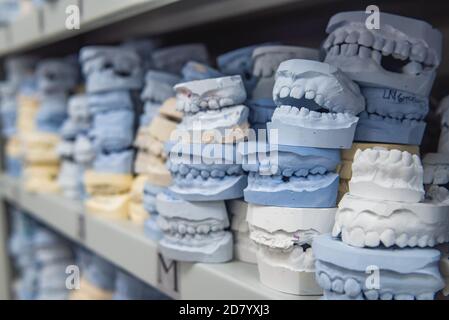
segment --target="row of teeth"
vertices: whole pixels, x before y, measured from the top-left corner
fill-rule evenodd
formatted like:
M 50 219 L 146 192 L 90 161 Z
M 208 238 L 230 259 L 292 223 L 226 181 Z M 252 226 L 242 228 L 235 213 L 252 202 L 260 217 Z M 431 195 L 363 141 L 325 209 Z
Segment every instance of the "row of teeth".
M 374 231 L 365 232 L 362 228 L 355 228 L 351 230 L 342 229 L 340 225 L 336 222 L 332 232 L 334 236 L 342 235 L 343 242 L 358 247 L 378 247 L 381 243 L 386 247 L 397 246 L 401 248 L 407 247 L 415 247 L 417 246 L 422 248 L 427 247 L 432 247 L 438 244 L 444 243 L 449 241 L 449 234 L 431 235 L 424 235 L 419 237 L 415 235 L 410 236 L 405 233 L 403 233 L 396 235 L 395 231 L 391 229 L 387 229 L 380 234 Z
M 423 123 L 423 121 L 419 120 L 412 120 L 407 118 L 405 120 L 404 115 L 400 114 L 402 115 L 396 114 L 394 118 L 390 114 L 389 116 L 376 114 L 377 113 L 369 113 L 365 111 L 360 114 L 359 115 L 360 119 L 369 119 L 375 121 L 382 121 L 387 123 L 396 124 L 401 124 L 409 126 L 417 125 L 421 123 Z M 407 115 L 406 117 L 414 117 L 414 115 Z
M 186 177 L 188 179 L 194 179 L 198 177 L 205 179 L 211 178 L 215 178 L 220 179 L 226 176 L 239 176 L 244 174 L 241 166 L 232 166 L 226 170 L 213 169 L 209 171 L 207 170 L 200 170 L 193 168 L 189 168 L 187 165 L 181 164 L 180 165 L 172 163 L 169 168 L 170 172 L 175 175 L 178 175 L 182 177 Z
M 448 183 L 449 181 L 449 166 L 447 165 L 425 165 L 424 168 L 424 183 L 427 184 L 435 184 L 439 185 Z
M 349 278 L 345 280 L 338 278 L 332 280 L 325 272 L 320 272 L 317 276 L 317 281 L 320 286 L 325 290 L 330 291 L 341 294 L 344 294 L 350 297 L 357 297 L 361 294 L 363 294 L 364 298 L 368 300 L 415 300 L 413 299 L 422 300 L 433 300 L 434 296 L 434 293 L 424 293 L 417 296 L 413 294 L 394 294 L 390 292 L 379 292 L 379 290 L 375 290 L 371 289 L 362 291 L 362 287 L 358 281 L 352 278 Z
M 411 120 L 420 120 L 424 119 L 427 113 L 427 110 L 423 109 L 422 112 L 409 113 L 405 113 L 395 110 L 390 109 L 392 108 L 385 108 L 378 104 L 368 104 L 366 107 L 366 112 L 369 114 L 376 114 L 383 117 L 389 117 L 395 119 L 402 120 L 406 119 Z M 359 115 L 361 116 L 363 112 Z
M 413 155 L 406 151 L 401 152 L 400 150 L 395 149 L 391 150 L 381 149 L 367 149 L 363 151 L 359 149 L 356 153 L 354 157 L 353 165 L 364 164 L 391 165 L 397 164 L 406 167 L 415 167 L 418 171 L 418 169 L 422 168 L 421 160 L 417 155 Z
M 202 110 L 210 109 L 215 110 L 223 107 L 230 106 L 235 104 L 233 98 L 227 98 L 211 97 L 204 100 L 200 100 L 198 104 L 189 100 L 185 100 L 182 98 L 178 98 L 176 104 L 177 110 L 182 112 L 189 113 L 196 113 Z
M 381 56 L 386 56 L 393 55 L 395 59 L 405 60 L 409 59 L 414 62 L 418 62 L 427 66 L 434 66 L 437 64 L 436 57 L 433 52 L 420 43 L 412 44 L 405 40 L 396 41 L 391 39 L 386 39 L 380 36 L 367 31 L 358 32 L 357 30 L 347 31 L 341 28 L 329 35 L 323 46 L 331 54 L 337 54 L 356 55 L 358 53 L 361 57 L 366 58 L 372 55 L 374 59 L 380 62 Z
M 248 176 L 253 179 L 257 179 L 257 181 L 281 181 L 286 182 L 295 181 L 315 181 L 320 180 L 327 176 L 326 173 L 321 173 L 311 174 L 309 171 L 309 174 L 304 175 L 305 171 L 306 169 L 302 169 L 294 172 L 293 175 L 289 176 L 273 175 L 275 176 L 262 175 L 258 173 L 254 172 L 250 172 L 249 171 Z M 285 176 L 289 178 L 288 181 L 285 180 Z
M 201 241 L 203 240 L 217 238 L 223 236 L 223 235 L 225 231 L 224 230 L 220 230 L 211 232 L 205 234 L 195 233 L 194 234 L 188 233 L 183 233 L 176 231 L 170 230 L 166 230 L 163 235 L 169 238 L 179 240 L 184 240 L 188 241 L 193 240 Z
M 304 119 L 316 120 L 329 121 L 353 121 L 355 117 L 348 113 L 324 113 L 313 111 L 303 107 L 299 108 L 290 106 L 281 106 L 275 109 L 272 117 L 273 121 L 274 119 L 286 116 L 291 117 L 296 117 Z
M 305 168 L 297 170 L 291 169 L 292 168 L 280 169 L 278 170 L 278 174 L 270 174 L 273 175 L 280 175 L 286 177 L 293 177 L 291 176 L 300 177 L 306 177 L 310 175 L 324 175 L 327 171 L 328 170 L 324 167 L 320 166 L 317 166 L 311 169 L 305 169 Z M 264 170 L 264 172 L 270 172 L 270 170 Z

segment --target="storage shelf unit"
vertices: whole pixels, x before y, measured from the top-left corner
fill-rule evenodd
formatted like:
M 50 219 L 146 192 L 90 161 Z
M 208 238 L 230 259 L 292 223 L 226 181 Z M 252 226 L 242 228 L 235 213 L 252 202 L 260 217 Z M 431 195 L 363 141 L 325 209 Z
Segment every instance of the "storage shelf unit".
M 25 191 L 18 180 L 4 175 L 0 179 L 0 198 L 18 206 L 36 218 L 72 240 L 100 255 L 149 284 L 176 298 L 187 299 L 252 299 L 256 300 L 267 299 L 317 299 L 319 296 L 297 296 L 281 293 L 263 286 L 258 279 L 257 266 L 237 261 L 222 264 L 178 263 L 177 269 L 178 292 L 173 293 L 172 288 L 158 281 L 158 265 L 159 261 L 157 244 L 146 236 L 141 228 L 127 221 L 117 221 L 84 213 L 80 203 L 69 200 L 53 195 L 34 194 Z

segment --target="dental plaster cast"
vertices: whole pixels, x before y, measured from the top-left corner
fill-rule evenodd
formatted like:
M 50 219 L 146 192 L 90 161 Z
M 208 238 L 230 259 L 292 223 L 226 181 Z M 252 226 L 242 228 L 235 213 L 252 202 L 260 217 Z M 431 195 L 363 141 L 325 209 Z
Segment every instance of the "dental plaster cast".
M 82 190 L 83 186 L 82 183 L 82 179 L 83 171 L 81 166 L 71 161 L 65 160 L 67 161 L 62 161 L 61 166 L 59 173 L 58 179 L 58 183 L 64 195 L 65 196 L 71 199 L 80 199 L 82 195 Z
M 112 111 L 124 110 L 124 109 L 128 110 L 133 111 L 134 107 L 133 98 L 130 91 L 121 89 L 118 90 L 88 94 L 87 99 L 88 109 L 90 114 L 93 115 L 100 113 Z
M 240 104 L 246 100 L 247 96 L 242 80 L 240 76 L 229 76 L 219 78 L 199 80 L 181 83 L 174 86 L 176 93 L 178 110 L 188 114 L 206 110 L 215 110 Z
M 123 90 L 131 90 L 141 88 L 143 84 L 143 71 L 141 67 L 141 62 L 140 58 L 135 51 L 129 48 L 125 48 L 108 46 L 89 46 L 81 49 L 80 54 L 80 60 L 83 72 L 86 78 L 86 91 L 89 93 L 94 93 L 106 91 Z
M 41 100 L 41 104 L 39 109 L 36 115 L 36 126 L 39 131 L 54 133 L 59 133 L 60 129 L 67 117 L 67 96 L 65 93 L 61 93 L 57 93 L 47 94 L 42 95 Z
M 329 64 L 308 60 L 295 59 L 282 62 L 276 73 L 276 80 L 273 92 L 273 99 L 278 107 L 274 112 L 271 121 L 267 125 L 268 130 L 277 129 L 278 143 L 282 145 L 338 149 L 350 149 L 358 120 L 356 116 L 365 109 L 365 102 L 358 86 L 339 70 Z
M 146 73 L 145 80 L 145 86 L 141 94 L 141 101 L 149 101 L 162 104 L 166 100 L 170 98 L 175 96 L 175 92 L 173 88 L 176 84 L 181 82 L 181 78 L 177 75 L 161 71 L 154 70 L 150 70 Z
M 449 183 L 449 154 L 439 153 L 429 153 L 423 158 L 424 176 L 424 183 L 429 184 L 444 185 Z
M 174 46 L 155 50 L 152 54 L 152 59 L 156 68 L 168 72 L 175 74 L 180 74 L 182 69 L 186 63 L 190 61 L 194 61 L 199 63 L 203 63 L 207 64 L 209 59 L 208 54 L 206 47 L 202 44 L 196 43 L 198 44 L 190 44 Z
M 408 247 L 432 247 L 439 244 L 449 242 L 449 205 L 431 199 L 420 203 L 411 203 L 375 200 L 358 197 L 347 193 L 339 204 L 332 236 L 342 236 L 343 242 L 356 247 L 377 247 L 381 245 L 386 247 L 397 246 L 401 248 Z
M 348 299 L 355 300 L 433 300 L 435 293 L 445 287 L 438 268 L 440 257 L 440 251 L 432 249 L 368 249 L 349 246 L 327 234 L 315 238 L 313 242 L 312 247 L 316 261 L 315 265 L 317 282 L 324 289 L 324 299 L 331 300 L 344 300 Z M 375 276 L 374 270 L 380 271 L 380 277 L 367 279 L 370 275 Z
M 62 140 L 56 147 L 56 151 L 58 155 L 62 158 L 72 158 L 74 154 L 74 142 L 69 140 Z
M 110 219 L 127 220 L 128 218 L 129 207 L 130 201 L 130 197 L 128 193 L 124 194 L 112 195 L 94 195 L 85 200 L 84 206 L 89 214 L 93 214 L 105 217 Z
M 84 183 L 86 190 L 88 194 L 93 196 L 100 195 L 115 195 L 129 192 L 132 184 L 132 177 L 130 174 L 108 173 L 92 171 L 93 170 L 87 170 L 84 174 Z
M 29 163 L 35 163 L 58 164 L 59 159 L 56 148 L 60 141 L 58 135 L 52 133 L 35 132 L 21 136 L 21 140 L 23 144 L 24 156 L 24 160 Z
M 247 178 L 242 169 L 241 161 L 237 152 L 235 145 L 230 144 L 226 145 L 218 144 L 194 144 L 188 145 L 179 143 L 171 147 L 167 164 L 168 168 L 171 173 L 173 181 L 173 185 L 169 188 L 176 196 L 188 201 L 207 201 L 226 200 L 240 198 L 243 196 L 243 191 L 247 184 Z
M 73 90 L 77 84 L 78 74 L 77 64 L 73 61 L 67 58 L 68 59 L 47 59 L 39 62 L 36 68 L 36 75 L 38 90 L 43 93 L 66 92 Z
M 172 183 L 172 178 L 170 172 L 165 164 L 165 160 L 159 157 L 154 156 L 152 153 L 140 151 L 137 155 L 135 163 L 135 172 L 139 174 L 143 174 L 147 175 L 149 180 L 150 180 L 155 184 L 168 187 Z
M 76 162 L 85 166 L 89 167 L 92 163 L 95 157 L 95 152 L 94 147 L 91 141 L 87 136 L 83 135 L 78 135 L 74 143 L 74 158 Z
M 260 280 L 263 284 L 276 290 L 292 294 L 303 295 L 314 295 L 321 294 L 322 290 L 315 282 L 315 275 L 314 256 L 311 248 L 312 240 L 318 235 L 330 232 L 334 223 L 336 208 L 319 209 L 315 208 L 285 208 L 261 206 L 248 204 L 247 219 L 250 231 L 250 238 L 258 244 L 257 260 Z
M 191 81 L 223 77 L 224 75 L 218 71 L 212 68 L 205 64 L 200 63 L 193 61 L 189 61 L 183 67 L 181 72 L 183 77 L 183 81 Z
M 93 163 L 92 169 L 100 173 L 128 174 L 132 174 L 132 169 L 134 154 L 133 150 L 125 150 L 125 151 L 109 153 L 101 153 L 97 154 Z
M 295 59 L 301 59 L 319 61 L 319 50 L 309 48 L 292 46 L 274 45 L 267 45 L 256 48 L 253 52 L 252 57 L 254 65 L 252 71 L 253 76 L 257 79 L 257 83 L 252 93 L 251 99 L 254 101 L 263 100 L 267 100 L 271 101 L 272 105 L 275 106 L 272 93 L 275 82 L 275 78 L 276 72 L 279 66 L 283 61 Z
M 158 224 L 163 233 L 163 237 L 159 243 L 159 247 L 164 256 L 174 260 L 194 262 L 213 263 L 220 263 L 232 260 L 233 252 L 233 242 L 231 232 L 225 230 L 230 226 L 225 203 L 221 201 L 195 202 L 189 202 L 176 198 L 172 194 L 163 192 L 157 195 L 156 206 L 159 213 Z
M 182 112 L 177 110 L 177 105 L 176 107 L 177 102 L 175 97 L 168 98 L 170 99 L 165 100 L 161 107 L 158 109 L 160 115 L 166 118 L 174 121 L 179 123 L 182 119 L 183 118 L 183 114 Z
M 246 222 L 248 204 L 244 201 L 239 199 L 234 200 L 226 201 L 227 211 L 229 212 L 231 219 L 231 231 L 233 232 L 234 244 L 234 255 L 235 259 L 245 262 L 255 264 L 257 263 L 257 259 L 256 255 L 257 251 L 257 247 L 256 243 L 251 240 L 249 236 L 249 228 L 247 220 Z
M 417 203 L 424 199 L 423 176 L 423 169 L 420 158 L 416 155 L 413 155 L 406 151 L 402 152 L 398 150 L 388 150 L 380 148 L 373 148 L 375 149 L 357 150 L 352 167 L 352 177 L 349 183 L 349 187 L 351 195 L 368 199 L 394 201 L 410 203 Z
M 87 95 L 83 94 L 77 94 L 70 97 L 68 101 L 68 114 L 70 118 L 76 125 L 79 131 L 85 132 L 90 126 L 91 120 L 91 114 L 89 108 L 88 99 Z
M 248 179 L 248 185 L 244 192 L 245 201 L 250 203 L 270 206 L 304 208 L 330 208 L 336 206 L 336 201 L 339 179 L 336 169 L 340 161 L 340 154 L 338 149 L 323 149 L 304 147 L 291 147 L 280 145 L 267 145 L 263 147 L 259 144 L 250 144 L 239 144 L 239 151 L 243 157 L 243 169 L 249 172 Z
M 366 12 L 342 12 L 332 17 L 326 30 L 329 35 L 323 45 L 326 55 L 325 62 L 338 67 L 353 80 L 360 84 L 367 103 L 367 112 L 360 115 L 360 122 L 356 134 L 356 141 L 367 141 L 419 145 L 426 125 L 424 119 L 428 111 L 428 99 L 436 74 L 436 70 L 441 61 L 442 49 L 442 34 L 426 22 L 400 16 L 380 12 L 380 28 L 368 30 L 365 26 Z

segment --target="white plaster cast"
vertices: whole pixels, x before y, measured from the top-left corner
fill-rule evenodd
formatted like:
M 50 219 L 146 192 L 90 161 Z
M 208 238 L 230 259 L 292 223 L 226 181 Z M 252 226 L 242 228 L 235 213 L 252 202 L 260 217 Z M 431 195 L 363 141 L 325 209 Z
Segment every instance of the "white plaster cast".
M 310 246 L 314 237 L 320 234 L 330 232 L 334 223 L 336 208 L 317 209 L 313 208 L 284 208 L 253 205 L 249 203 L 247 217 L 250 230 L 250 238 L 258 244 L 258 251 L 257 256 L 260 279 L 262 283 L 274 289 L 291 294 L 304 295 L 321 294 L 321 290 L 313 279 L 314 265 L 313 253 Z
M 366 12 L 344 12 L 334 15 L 330 20 L 326 30 L 329 35 L 323 45 L 326 55 L 325 61 L 339 68 L 355 81 L 368 86 L 392 88 L 409 92 L 422 96 L 428 96 L 432 87 L 437 68 L 440 63 L 442 55 L 442 34 L 426 22 L 410 18 L 380 12 L 380 28 L 368 30 L 365 25 L 367 17 Z M 387 59 L 394 59 L 404 66 L 398 70 L 384 68 Z
M 257 246 L 255 242 L 250 239 L 249 234 L 249 229 L 248 224 L 246 220 L 248 204 L 242 200 L 238 199 L 236 200 L 232 200 L 226 201 L 227 208 L 230 215 L 231 221 L 231 230 L 233 231 L 234 239 L 234 253 L 235 259 L 249 263 L 257 264 L 257 259 L 256 255 L 257 251 Z
M 412 155 L 406 151 L 402 152 L 398 150 L 388 150 L 381 148 L 373 148 L 375 149 L 358 150 L 355 155 L 352 167 L 352 177 L 349 183 L 349 188 L 352 195 L 358 196 L 369 199 L 396 201 L 405 202 L 419 202 L 424 199 L 423 174 L 423 169 L 421 161 L 417 155 Z
M 397 246 L 402 248 L 407 247 L 432 247 L 438 244 L 449 242 L 449 205 L 431 200 L 420 203 L 410 203 L 373 200 L 346 194 L 340 202 L 333 231 L 333 236 L 342 236 L 343 242 L 356 247 L 377 247 L 382 244 L 386 247 Z
M 241 76 L 229 76 L 218 78 L 192 81 L 178 84 L 174 87 L 176 92 L 177 102 L 177 109 L 186 113 L 195 113 L 203 109 L 212 109 L 214 110 L 243 103 L 246 99 L 246 93 Z
M 260 99 L 273 98 L 271 93 L 275 83 L 275 73 L 280 64 L 284 61 L 292 59 L 304 59 L 319 61 L 319 50 L 309 48 L 292 46 L 275 45 L 269 46 L 265 45 L 257 48 L 253 52 L 252 56 L 253 62 L 253 76 L 258 77 L 257 84 L 252 93 L 252 99 Z
M 449 154 L 437 153 L 429 153 L 423 158 L 424 176 L 424 184 L 432 184 L 443 185 L 449 183 Z

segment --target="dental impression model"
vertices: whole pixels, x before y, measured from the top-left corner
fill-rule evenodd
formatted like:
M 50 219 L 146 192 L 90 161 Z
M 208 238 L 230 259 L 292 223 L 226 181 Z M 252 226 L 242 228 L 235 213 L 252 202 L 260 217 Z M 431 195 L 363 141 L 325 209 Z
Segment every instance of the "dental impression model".
M 315 238 L 313 242 L 312 247 L 316 261 L 316 278 L 319 284 L 324 290 L 324 299 L 331 300 L 335 299 L 340 300 L 347 299 L 366 300 L 432 300 L 435 294 L 445 286 L 438 269 L 440 258 L 440 251 L 431 249 L 368 249 L 351 247 L 333 238 L 329 235 L 323 235 Z M 379 277 L 375 278 L 377 269 Z M 367 277 L 373 277 L 371 282 Z
M 233 234 L 234 242 L 234 255 L 235 259 L 245 262 L 255 264 L 257 263 L 256 252 L 257 254 L 257 246 L 255 242 L 250 239 L 249 232 L 249 228 L 247 220 L 247 212 L 248 204 L 242 200 L 238 199 L 236 200 L 230 200 L 226 202 L 227 209 L 230 215 L 231 219 L 231 230 Z
M 152 59 L 156 68 L 171 73 L 176 74 L 180 74 L 182 69 L 186 63 L 190 61 L 194 61 L 199 63 L 203 63 L 207 64 L 209 59 L 208 53 L 206 47 L 202 44 L 190 44 L 168 47 L 159 49 L 154 51 L 152 55 Z
M 286 293 L 301 295 L 319 295 L 322 291 L 315 281 L 314 254 L 311 247 L 312 241 L 318 235 L 330 232 L 335 218 L 335 208 L 318 209 L 314 208 L 309 209 L 301 208 L 288 208 L 266 207 L 249 204 L 247 219 L 250 231 L 250 238 L 258 244 L 257 259 L 260 281 L 267 286 Z
M 429 153 L 423 158 L 424 174 L 424 183 L 426 184 L 445 185 L 449 183 L 449 154 L 441 153 Z
M 423 168 L 420 160 L 417 155 L 412 155 L 406 151 L 402 152 L 398 150 L 387 150 L 380 148 L 373 148 L 375 149 L 358 150 L 355 155 L 352 167 L 352 178 L 349 185 L 351 195 L 369 198 L 370 199 L 396 201 L 410 203 L 414 203 L 419 202 L 424 199 L 423 176 Z
M 224 201 L 192 202 L 184 201 L 166 192 L 158 194 L 156 202 L 157 210 L 159 213 L 158 224 L 163 233 L 163 237 L 159 243 L 159 247 L 164 256 L 174 260 L 183 261 L 211 263 L 220 263 L 228 261 L 232 259 L 233 248 L 232 233 L 226 230 L 229 226 L 229 221 Z
M 365 102 L 358 86 L 339 70 L 331 65 L 314 61 L 296 59 L 282 62 L 276 73 L 276 80 L 273 92 L 273 99 L 278 107 L 274 112 L 271 121 L 267 125 L 268 130 L 274 129 L 278 131 L 278 143 L 283 145 L 337 149 L 335 148 L 347 149 L 351 147 L 358 119 L 356 115 L 363 111 L 365 107 Z
M 190 141 L 182 141 L 185 143 L 228 143 L 241 140 L 247 135 L 247 129 L 249 126 L 247 120 L 249 111 L 247 107 L 241 104 L 246 100 L 246 92 L 242 80 L 240 76 L 218 78 L 193 81 L 179 84 L 174 87 L 177 94 L 177 109 L 185 113 L 183 120 L 177 128 L 179 134 L 189 133 Z
M 439 244 L 449 242 L 449 206 L 437 200 L 428 200 L 418 203 L 410 203 L 382 200 L 375 200 L 346 194 L 340 202 L 333 231 L 333 236 L 342 236 L 343 242 L 356 247 L 377 247 L 381 244 L 386 247 L 397 246 L 401 248 L 406 247 L 432 247 Z
M 210 201 L 225 200 L 241 198 L 243 195 L 243 190 L 247 184 L 247 176 L 243 173 L 241 162 L 238 161 L 235 146 L 231 144 L 208 144 L 204 145 L 198 144 L 176 144 L 170 149 L 169 158 L 167 165 L 172 176 L 173 184 L 169 189 L 173 193 L 184 200 L 191 201 Z
M 249 143 L 239 145 L 239 150 L 244 158 L 242 169 L 249 172 L 248 185 L 244 192 L 245 201 L 255 204 L 282 207 L 307 208 L 331 208 L 336 206 L 336 199 L 339 181 L 336 169 L 340 161 L 340 154 L 338 149 L 324 149 L 304 147 L 288 147 L 281 145 L 275 146 L 267 145 L 264 149 L 267 153 L 255 149 L 259 146 Z
M 380 13 L 380 28 L 367 29 L 365 25 L 366 17 L 366 12 L 343 12 L 332 17 L 327 27 L 328 37 L 324 43 L 323 48 L 326 54 L 325 62 L 338 67 L 353 80 L 360 84 L 362 92 L 366 99 L 367 110 L 360 115 L 360 120 L 355 139 L 359 141 L 367 141 L 419 145 L 421 141 L 426 125 L 424 119 L 428 111 L 428 99 L 436 74 L 436 70 L 441 61 L 442 41 L 442 34 L 426 22 L 385 13 Z
M 293 59 L 319 60 L 319 55 L 318 50 L 307 48 L 290 46 L 274 45 L 267 45 L 258 47 L 253 51 L 252 58 L 254 66 L 251 71 L 253 79 L 257 80 L 249 102 L 250 112 L 249 119 L 253 128 L 265 128 L 266 123 L 270 121 L 276 106 L 273 100 L 273 89 L 275 82 L 275 78 L 276 72 L 281 62 Z

